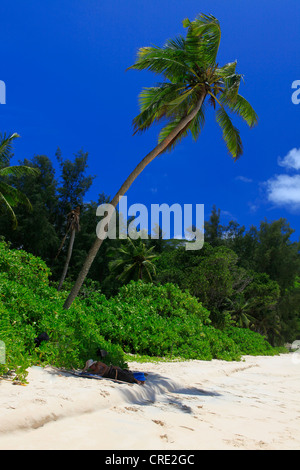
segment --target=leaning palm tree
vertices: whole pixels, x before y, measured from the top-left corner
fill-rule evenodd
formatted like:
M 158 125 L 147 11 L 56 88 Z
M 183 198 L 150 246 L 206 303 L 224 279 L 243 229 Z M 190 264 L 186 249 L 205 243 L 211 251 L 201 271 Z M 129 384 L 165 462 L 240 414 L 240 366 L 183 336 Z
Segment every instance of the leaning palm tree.
M 14 133 L 6 137 L 6 134 L 0 136 L 0 204 L 8 210 L 13 223 L 13 228 L 17 228 L 17 219 L 13 207 L 19 204 L 24 204 L 30 211 L 32 207 L 30 202 L 26 195 L 11 185 L 6 181 L 6 177 L 13 176 L 20 178 L 27 175 L 35 175 L 39 174 L 39 169 L 21 165 L 17 166 L 5 166 L 8 165 L 11 153 L 13 140 L 19 137 L 18 133 Z
M 64 281 L 68 270 L 70 261 L 72 254 L 75 237 L 76 232 L 80 231 L 80 207 L 78 206 L 73 210 L 67 214 L 67 229 L 58 253 L 56 259 L 59 254 L 65 241 L 66 237 L 69 232 L 71 233 L 70 238 L 68 250 L 66 259 L 61 278 L 57 290 L 60 291 L 62 287 Z
M 137 166 L 127 178 L 113 199 L 111 203 L 115 208 L 120 200 L 138 176 L 150 162 L 165 151 L 170 150 L 184 137 L 190 133 L 197 139 L 203 127 L 205 118 L 204 109 L 206 102 L 216 110 L 216 119 L 222 130 L 225 142 L 232 157 L 236 160 L 242 155 L 243 149 L 239 131 L 233 124 L 228 113 L 230 111 L 240 116 L 251 127 L 257 123 L 257 115 L 247 100 L 239 94 L 239 87 L 243 77 L 236 72 L 236 62 L 232 62 L 220 67 L 217 61 L 217 55 L 219 48 L 221 36 L 221 31 L 219 21 L 211 15 L 200 14 L 194 21 L 184 20 L 183 25 L 187 30 L 186 37 L 181 36 L 167 41 L 163 47 L 144 47 L 139 50 L 135 64 L 128 68 L 139 70 L 149 70 L 163 77 L 163 81 L 155 86 L 143 89 L 140 95 L 140 113 L 133 122 L 135 132 L 141 132 L 147 130 L 153 123 L 163 120 L 168 121 L 160 132 L 157 145 Z M 76 297 L 105 236 L 95 241 L 88 254 L 81 271 L 63 307 L 68 308 Z M 106 217 L 105 224 L 109 223 Z
M 109 263 L 109 270 L 122 282 L 127 282 L 131 280 L 143 280 L 152 281 L 153 277 L 156 273 L 156 269 L 152 261 L 157 258 L 157 255 L 153 253 L 154 246 L 147 248 L 140 238 L 134 242 L 129 238 L 127 238 L 127 243 L 118 248 L 111 248 L 109 254 L 114 257 L 114 260 Z

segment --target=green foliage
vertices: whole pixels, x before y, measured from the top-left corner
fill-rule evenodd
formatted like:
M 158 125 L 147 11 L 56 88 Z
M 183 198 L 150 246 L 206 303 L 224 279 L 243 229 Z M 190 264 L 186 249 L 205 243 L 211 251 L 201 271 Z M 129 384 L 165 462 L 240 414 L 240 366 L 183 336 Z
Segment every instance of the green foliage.
M 204 331 L 205 337 L 209 344 L 211 355 L 211 357 L 217 359 L 230 361 L 235 360 L 237 361 L 241 359 L 242 351 L 241 353 L 240 345 L 236 343 L 226 334 L 225 330 L 220 330 L 215 328 L 211 326 L 205 326 Z
M 187 359 L 195 359 L 210 360 L 214 358 L 226 360 L 239 360 L 242 354 L 238 344 L 227 335 L 225 330 L 221 331 L 210 325 L 209 313 L 196 298 L 190 295 L 187 291 L 183 292 L 174 284 L 156 285 L 140 282 L 130 282 L 127 286 L 122 287 L 118 295 L 102 303 L 99 309 L 99 320 L 101 332 L 105 337 L 110 337 L 112 341 L 121 345 L 125 352 L 137 354 L 144 356 L 161 356 L 170 358 L 179 357 Z M 94 302 L 99 305 L 96 298 Z
M 6 273 L 7 278 L 14 281 L 23 286 L 29 286 L 33 289 L 44 285 L 48 285 L 48 278 L 50 274 L 50 270 L 42 260 L 23 250 L 10 250 L 6 242 L 0 241 L 0 270 L 1 274 Z
M 67 311 L 62 308 L 67 293 L 63 290 L 59 292 L 49 284 L 50 271 L 43 261 L 22 250 L 11 250 L 6 243 L 0 241 L 0 341 L 4 342 L 6 349 L 6 359 L 4 364 L 0 364 L 0 375 L 14 371 L 16 380 L 25 382 L 28 367 L 34 365 L 50 365 L 67 368 L 82 368 L 89 357 L 97 358 L 97 349 L 104 349 L 108 352 L 105 361 L 122 367 L 126 366 L 124 353 L 155 357 L 210 360 L 214 358 L 226 360 L 239 360 L 243 354 L 274 354 L 274 350 L 261 336 L 246 329 L 231 328 L 222 330 L 217 329 L 211 324 L 209 311 L 194 297 L 188 292 L 171 283 L 160 285 L 138 281 L 123 286 L 117 295 L 108 299 L 99 291 L 97 283 L 89 281 L 81 294 Z M 47 332 L 51 341 L 41 343 L 37 348 L 34 340 L 41 332 Z
M 63 160 L 58 149 L 56 155 L 60 165 L 57 171 L 50 158 L 44 155 L 36 155 L 32 160 L 24 159 L 21 166 L 32 169 L 32 174 L 27 173 L 16 175 L 13 171 L 7 179 L 11 187 L 26 195 L 30 199 L 32 210 L 24 210 L 24 206 L 19 205 L 13 208 L 19 225 L 13 230 L 12 224 L 7 223 L 7 213 L 3 214 L 0 210 L 0 233 L 11 243 L 13 248 L 21 247 L 28 252 L 40 257 L 51 267 L 52 280 L 60 279 L 65 261 L 68 243 L 63 247 L 59 257 L 55 260 L 61 242 L 66 232 L 67 214 L 77 206 L 81 206 L 81 224 L 83 228 L 76 238 L 68 274 L 72 277 L 72 273 L 77 273 L 86 254 L 86 246 L 91 244 L 96 237 L 95 228 L 97 222 L 96 213 L 97 202 L 83 203 L 84 196 L 92 184 L 93 177 L 87 174 L 87 153 L 81 151 L 76 154 L 72 160 L 68 159 Z M 96 262 L 91 274 L 100 272 L 98 262 Z M 104 196 L 100 196 L 99 205 L 102 201 Z
M 133 280 L 138 280 L 140 279 L 152 281 L 152 276 L 155 275 L 155 267 L 152 261 L 157 257 L 153 252 L 154 246 L 147 248 L 145 243 L 142 242 L 141 237 L 134 241 L 127 237 L 127 241 L 117 248 L 112 247 L 109 251 L 110 255 L 115 258 L 109 264 L 109 270 L 122 282 Z
M 231 327 L 224 330 L 228 338 L 235 342 L 239 349 L 241 354 L 246 355 L 274 355 L 278 353 L 268 342 L 265 337 L 246 328 Z
M 163 251 L 156 262 L 157 270 L 156 280 L 163 283 L 174 282 L 182 289 L 188 289 L 210 312 L 210 318 L 215 327 L 222 328 L 233 325 L 241 327 L 246 327 L 267 337 L 269 342 L 274 346 L 282 345 L 286 342 L 293 342 L 300 335 L 299 286 L 297 280 L 300 270 L 299 243 L 290 240 L 293 231 L 284 219 L 269 223 L 265 221 L 261 223 L 259 230 L 252 226 L 248 231 L 232 220 L 227 227 L 220 224 L 220 211 L 213 207 L 210 219 L 205 225 L 205 243 L 199 253 L 190 253 L 181 248 Z
M 206 342 L 202 341 L 203 336 L 202 332 L 203 322 L 209 323 L 209 312 L 188 293 L 183 292 L 177 287 L 171 284 L 164 286 L 155 286 L 149 283 L 133 282 L 121 288 L 118 295 L 102 303 L 99 312 L 99 321 L 101 333 L 107 338 L 111 338 L 113 342 L 121 345 L 125 352 L 138 353 L 143 355 L 194 358 L 204 354 L 205 357 L 210 357 Z M 95 307 L 100 304 L 95 298 Z
M 9 250 L 7 244 L 0 242 L 0 264 L 1 268 L 0 281 L 0 339 L 6 345 L 6 359 L 5 364 L 0 365 L 0 373 L 3 374 L 11 370 L 15 371 L 16 379 L 24 381 L 26 377 L 26 370 L 30 365 L 39 364 L 45 365 L 49 364 L 60 367 L 83 367 L 86 360 L 90 357 L 95 357 L 98 348 L 104 349 L 109 353 L 104 360 L 121 366 L 125 366 L 123 353 L 120 347 L 112 344 L 101 335 L 99 326 L 96 321 L 94 310 L 86 308 L 84 302 L 79 300 L 67 311 L 62 308 L 66 293 L 58 293 L 54 287 L 49 286 L 48 280 L 49 270 L 43 261 L 21 250 Z M 35 347 L 34 339 L 42 332 L 47 332 L 50 338 L 50 342 L 43 342 L 39 347 Z

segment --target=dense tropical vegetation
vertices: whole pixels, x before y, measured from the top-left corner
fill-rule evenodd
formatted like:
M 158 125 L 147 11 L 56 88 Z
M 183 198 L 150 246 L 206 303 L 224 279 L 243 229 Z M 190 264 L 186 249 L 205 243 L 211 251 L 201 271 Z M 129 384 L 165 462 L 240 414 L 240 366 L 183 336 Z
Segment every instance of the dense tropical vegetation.
M 149 357 L 184 358 L 239 360 L 243 354 L 275 354 L 278 347 L 299 337 L 300 273 L 299 243 L 291 241 L 293 231 L 286 220 L 262 221 L 259 227 L 245 228 L 232 221 L 226 226 L 220 225 L 220 211 L 214 207 L 205 225 L 205 245 L 200 251 L 186 251 L 180 240 L 149 239 L 145 240 L 106 240 L 98 254 L 78 297 L 68 311 L 62 307 L 86 255 L 86 247 L 96 239 L 96 208 L 98 204 L 109 201 L 109 197 L 101 193 L 97 201 L 84 202 L 85 195 L 94 180 L 88 173 L 88 155 L 81 151 L 72 159 L 64 159 L 59 155 L 60 171 L 55 171 L 53 163 L 47 156 L 36 156 L 30 161 L 19 162 L 38 169 L 37 174 L 27 174 L 17 179 L 13 174 L 9 178 L 9 184 L 30 197 L 32 210 L 27 210 L 21 205 L 14 208 L 18 224 L 16 228 L 7 220 L 8 210 L 3 204 L 0 216 L 0 229 L 3 240 L 0 244 L 0 339 L 6 345 L 6 363 L 0 366 L 1 374 L 15 369 L 18 378 L 24 380 L 28 366 L 34 364 L 50 364 L 66 367 L 82 367 L 87 357 L 96 357 L 99 348 L 110 352 L 104 360 L 122 365 L 128 360 L 128 353 Z M 68 256 L 71 231 L 69 213 L 80 204 L 80 231 L 76 232 L 65 280 L 59 291 L 57 291 Z M 51 339 L 37 347 L 34 338 L 45 331 Z

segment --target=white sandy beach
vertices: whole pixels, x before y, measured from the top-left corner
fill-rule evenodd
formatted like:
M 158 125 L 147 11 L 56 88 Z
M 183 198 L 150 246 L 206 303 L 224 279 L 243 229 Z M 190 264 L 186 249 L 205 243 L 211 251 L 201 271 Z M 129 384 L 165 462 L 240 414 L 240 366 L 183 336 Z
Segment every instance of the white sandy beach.
M 198 361 L 159 363 L 129 364 L 131 370 L 149 372 L 145 385 L 118 384 L 111 381 L 80 378 L 61 373 L 54 369 L 34 367 L 30 369 L 28 378 L 29 384 L 25 386 L 15 385 L 8 381 L 0 380 L 0 449 L 61 449 L 152 450 L 239 449 L 284 450 L 300 448 L 300 363 L 290 354 L 271 357 L 246 357 L 240 362 L 227 362 L 215 360 L 210 362 Z

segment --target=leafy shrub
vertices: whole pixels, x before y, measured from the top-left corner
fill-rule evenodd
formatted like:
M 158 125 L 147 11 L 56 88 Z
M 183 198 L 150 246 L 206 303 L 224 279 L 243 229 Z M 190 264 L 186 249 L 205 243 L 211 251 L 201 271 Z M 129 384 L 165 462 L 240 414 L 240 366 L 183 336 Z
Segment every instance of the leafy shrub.
M 278 353 L 268 342 L 263 336 L 257 333 L 246 328 L 230 327 L 225 330 L 226 335 L 232 340 L 236 343 L 240 350 L 242 355 L 274 355 Z
M 0 375 L 6 374 L 13 369 L 16 375 L 15 379 L 21 380 L 25 380 L 27 373 L 26 369 L 30 366 L 31 359 L 29 354 L 26 350 L 25 340 L 32 335 L 31 327 L 29 326 L 18 330 L 14 322 L 11 321 L 10 315 L 9 311 L 5 309 L 3 305 L 0 304 L 0 339 L 3 343 L 4 349 L 1 356 L 0 371 Z
M 82 367 L 89 357 L 96 357 L 97 349 L 105 349 L 108 353 L 104 361 L 113 363 L 122 367 L 126 366 L 123 352 L 120 347 L 104 339 L 94 318 L 94 311 L 88 310 L 80 301 L 76 301 L 69 310 L 62 309 L 66 293 L 58 293 L 55 288 L 49 286 L 48 278 L 49 270 L 41 260 L 18 250 L 9 250 L 6 244 L 0 242 L 0 262 L 3 270 L 0 274 L 0 341 L 4 341 L 6 352 L 5 364 L 0 364 L 0 375 L 15 370 L 17 380 L 25 380 L 27 374 L 26 369 L 31 365 L 37 364 L 67 367 Z M 49 335 L 51 341 L 42 343 L 38 348 L 35 344 L 34 338 L 44 331 Z
M 33 255 L 22 250 L 10 250 L 8 245 L 5 241 L 0 241 L 0 273 L 7 273 L 7 278 L 16 281 L 19 285 L 30 286 L 33 291 L 36 287 L 41 287 L 44 285 L 48 285 L 48 279 L 50 274 L 50 270 L 40 258 L 33 256 Z
M 183 317 L 187 315 L 194 315 L 200 319 L 203 324 L 210 324 L 209 316 L 210 314 L 207 309 L 203 307 L 201 303 L 187 291 L 183 291 L 177 286 L 171 283 L 167 283 L 163 285 L 155 285 L 151 283 L 145 283 L 141 281 L 135 282 L 132 281 L 120 289 L 119 294 L 115 297 L 116 301 L 122 301 L 130 305 L 137 304 L 141 304 L 146 307 L 150 305 L 159 315 L 167 318 L 172 316 Z
M 121 288 L 118 295 L 101 304 L 101 313 L 99 310 L 99 320 L 101 333 L 106 337 L 111 337 L 112 341 L 121 345 L 125 352 L 151 356 L 178 357 L 189 359 L 211 360 L 213 358 L 236 360 L 240 359 L 241 354 L 235 343 L 219 330 L 209 326 L 209 312 L 193 297 L 187 292 L 183 292 L 174 284 L 156 285 L 139 281 L 131 283 Z
M 204 329 L 204 333 L 209 343 L 212 358 L 217 359 L 231 361 L 235 360 L 240 361 L 242 353 L 238 343 L 237 343 L 231 338 L 223 331 L 207 325 Z

